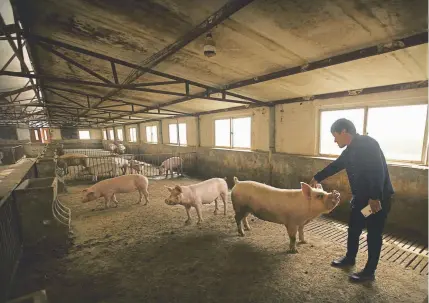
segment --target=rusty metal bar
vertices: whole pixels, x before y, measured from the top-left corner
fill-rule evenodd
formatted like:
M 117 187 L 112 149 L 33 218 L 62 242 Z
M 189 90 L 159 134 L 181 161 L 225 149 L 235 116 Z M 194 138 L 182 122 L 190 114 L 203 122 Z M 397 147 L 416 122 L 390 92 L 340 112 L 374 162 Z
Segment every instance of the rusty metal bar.
M 90 69 L 81 64 L 76 61 L 57 51 L 53 48 L 51 46 L 47 45 L 44 43 L 39 43 L 39 45 L 47 51 L 54 54 L 62 59 L 67 62 L 75 66 L 89 74 L 93 76 L 106 83 L 112 83 L 111 81 L 102 76 Z
M 139 64 L 139 66 L 143 66 L 147 68 L 152 68 L 187 45 L 188 44 L 203 34 L 209 31 L 238 11 L 252 2 L 254 0 L 232 0 L 227 3 L 217 11 L 207 18 L 193 29 L 177 40 L 177 41 L 156 53 Z M 136 80 L 144 74 L 141 69 L 136 69 L 131 72 L 129 76 L 125 79 L 124 83 L 131 83 Z M 116 89 L 106 95 L 105 97 L 110 97 L 117 93 L 122 89 Z
M 389 92 L 394 91 L 398 91 L 428 87 L 428 79 L 423 81 L 417 81 L 398 84 L 389 85 L 373 87 L 364 88 L 357 91 L 360 91 L 359 95 L 365 95 L 377 93 Z M 339 92 L 314 95 L 311 100 L 305 97 L 300 97 L 273 101 L 270 103 L 274 105 L 295 103 L 302 102 L 307 102 L 312 101 L 317 99 L 321 100 L 351 96 L 353 96 L 349 90 Z M 205 115 L 217 113 L 228 112 L 246 109 L 251 108 L 258 108 L 263 106 L 253 104 L 251 105 L 234 107 L 222 109 L 200 112 L 189 114 L 178 115 L 174 118 Z M 164 118 L 160 118 L 158 119 L 152 119 L 146 120 L 143 122 L 151 122 L 161 120 Z M 117 120 L 117 117 L 113 118 Z M 127 123 L 123 124 L 127 126 Z M 104 123 L 107 121 L 103 121 Z
M 28 73 L 5 71 L 0 72 L 0 76 L 2 75 L 20 77 L 35 79 L 47 80 L 55 82 L 69 83 L 101 87 L 120 87 L 129 90 L 147 92 L 157 94 L 177 96 L 186 96 L 186 94 L 174 92 L 151 89 L 145 88 L 135 87 L 128 85 L 120 85 L 112 83 L 104 83 L 82 80 L 63 78 L 51 76 L 41 75 L 37 75 Z M 246 104 L 252 104 L 252 101 L 246 101 L 227 99 L 218 98 L 205 96 L 198 97 L 204 99 L 231 103 Z M 149 108 L 145 110 L 150 110 L 150 106 Z
M 305 65 L 289 68 L 263 75 L 254 77 L 229 84 L 224 86 L 224 89 L 229 90 L 247 86 L 272 80 L 305 72 L 322 68 L 324 68 L 339 64 L 370 57 L 402 49 L 427 43 L 428 41 L 428 32 L 424 32 L 401 39 L 396 40 L 390 43 L 377 45 L 342 54 L 309 63 Z
M 115 63 L 111 61 L 110 64 L 111 62 L 111 67 L 113 76 L 114 78 L 114 82 L 117 84 L 119 84 L 117 73 Z

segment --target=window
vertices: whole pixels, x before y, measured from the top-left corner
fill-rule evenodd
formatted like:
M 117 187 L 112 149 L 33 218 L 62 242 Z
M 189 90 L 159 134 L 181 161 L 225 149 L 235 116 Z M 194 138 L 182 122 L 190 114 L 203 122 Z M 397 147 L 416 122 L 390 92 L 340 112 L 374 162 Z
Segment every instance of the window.
M 87 130 L 85 130 L 81 131 L 80 129 L 79 134 L 79 139 L 90 139 L 90 132 Z
M 107 134 L 106 130 L 104 130 L 102 131 L 103 135 L 103 140 L 107 140 Z
M 47 129 L 44 129 L 43 131 L 44 135 L 44 139 L 47 140 L 48 140 L 48 134 Z
M 348 110 L 325 111 L 321 111 L 320 144 L 319 152 L 322 154 L 333 155 L 339 155 L 341 152 L 340 148 L 334 143 L 334 139 L 330 132 L 330 127 L 335 120 L 341 118 L 346 118 L 352 121 L 355 125 L 358 133 L 362 134 L 366 133 L 377 141 L 382 149 L 386 159 L 391 160 L 415 162 L 424 162 L 425 154 L 427 152 L 424 140 L 424 134 L 427 121 L 427 104 L 413 105 L 382 107 L 371 107 Z
M 110 129 L 109 132 L 109 140 L 114 140 L 114 133 L 113 129 Z
M 136 129 L 137 128 L 133 127 L 129 129 L 129 136 L 130 134 L 129 141 L 132 142 L 137 142 L 137 136 Z
M 353 122 L 355 126 L 358 133 L 363 134 L 365 109 L 363 108 L 356 109 L 337 110 L 323 111 L 321 112 L 320 121 L 320 130 L 319 153 L 325 155 L 340 155 L 342 151 L 335 142 L 330 130 L 333 123 L 337 120 L 341 118 L 345 118 Z
M 187 134 L 186 123 L 181 123 L 177 124 L 169 124 L 169 134 L 170 144 L 188 145 L 187 144 Z
M 148 143 L 157 143 L 157 126 L 147 126 L 146 129 L 146 138 Z
M 123 130 L 121 129 L 117 129 L 117 137 L 119 141 L 123 141 Z
M 245 117 L 243 118 L 235 118 L 215 120 L 215 146 L 220 147 L 236 148 L 251 149 L 251 117 Z
M 38 130 L 34 130 L 35 138 L 38 142 L 39 139 L 39 134 Z
M 414 105 L 410 106 L 401 106 L 389 107 L 369 108 L 367 119 L 367 134 L 377 140 L 381 147 L 386 158 L 393 160 L 406 161 L 422 161 L 423 146 L 427 109 L 427 105 Z

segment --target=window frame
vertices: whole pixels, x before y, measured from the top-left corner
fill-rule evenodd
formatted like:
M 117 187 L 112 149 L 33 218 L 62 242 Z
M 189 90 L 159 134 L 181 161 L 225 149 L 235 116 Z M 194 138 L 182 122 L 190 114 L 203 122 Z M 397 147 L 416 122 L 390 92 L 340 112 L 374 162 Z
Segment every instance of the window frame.
M 114 129 L 108 129 L 108 140 L 114 141 L 115 139 L 115 134 Z M 111 134 L 113 134 L 113 138 L 111 138 Z
M 91 135 L 89 130 L 78 130 L 79 140 L 89 140 L 91 139 Z M 89 138 L 82 139 L 80 133 L 81 132 L 88 132 L 88 134 Z
M 128 129 L 128 133 L 129 137 L 128 138 L 128 142 L 132 143 L 136 143 L 137 141 L 137 127 L 129 127 Z M 133 142 L 132 138 L 133 139 L 131 134 L 131 130 L 134 129 L 135 133 L 135 139 Z
M 340 155 L 326 154 L 320 153 L 321 145 L 321 137 L 320 133 L 321 127 L 321 118 L 322 112 L 333 111 L 347 110 L 356 109 L 364 109 L 363 134 L 367 136 L 368 113 L 369 109 L 373 108 L 394 107 L 408 106 L 419 105 L 427 105 L 427 103 L 397 103 L 399 104 L 368 105 L 364 105 L 349 107 L 330 107 L 325 109 L 319 108 L 318 118 L 316 146 L 317 154 L 322 157 L 336 158 Z M 427 135 L 428 127 L 428 118 L 429 104 L 426 112 L 425 125 L 425 129 L 421 154 L 420 160 L 401 160 L 386 158 L 386 162 L 393 163 L 416 164 L 428 166 L 428 151 L 428 133 Z
M 116 128 L 116 136 L 117 140 L 123 142 L 124 140 L 124 132 L 122 128 Z M 122 138 L 120 140 L 119 136 L 119 132 L 121 132 L 121 134 Z
M 238 150 L 252 150 L 252 145 L 253 145 L 251 133 L 252 133 L 252 117 L 247 115 L 246 116 L 228 117 L 222 118 L 220 117 L 216 119 L 215 118 L 213 122 L 214 136 L 214 147 L 217 148 L 229 149 Z M 245 147 L 234 147 L 233 138 L 234 131 L 233 128 L 233 120 L 236 119 L 242 119 L 245 118 L 249 118 L 250 120 L 250 146 L 249 148 Z M 229 120 L 230 124 L 230 146 L 217 146 L 216 143 L 216 121 L 219 120 Z
M 145 126 L 146 140 L 147 143 L 156 144 L 158 144 L 158 128 L 157 125 L 152 125 L 148 126 Z M 148 127 L 150 130 L 150 140 L 148 139 L 147 134 Z M 153 141 L 154 134 L 156 134 L 157 136 L 157 140 L 155 141 Z M 154 129 L 155 127 L 155 131 L 153 131 Z
M 187 133 L 187 123 L 185 122 L 180 122 L 182 123 L 176 122 L 174 123 L 169 123 L 168 126 L 168 135 L 169 143 L 170 145 L 181 146 L 188 146 Z M 186 129 L 186 144 L 184 144 L 182 145 L 180 141 L 179 129 L 179 125 L 181 124 L 185 125 Z M 176 127 L 176 129 L 177 143 L 173 143 L 171 142 L 170 129 L 170 125 L 175 125 Z

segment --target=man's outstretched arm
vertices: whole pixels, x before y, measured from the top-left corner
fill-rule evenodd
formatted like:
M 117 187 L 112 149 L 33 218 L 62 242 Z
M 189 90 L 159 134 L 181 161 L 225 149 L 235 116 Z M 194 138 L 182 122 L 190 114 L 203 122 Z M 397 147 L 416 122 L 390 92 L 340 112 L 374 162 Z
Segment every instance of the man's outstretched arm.
M 345 160 L 344 151 L 338 158 L 327 166 L 322 170 L 316 174 L 314 176 L 310 183 L 311 187 L 318 183 L 329 177 L 334 175 L 339 172 L 345 168 Z

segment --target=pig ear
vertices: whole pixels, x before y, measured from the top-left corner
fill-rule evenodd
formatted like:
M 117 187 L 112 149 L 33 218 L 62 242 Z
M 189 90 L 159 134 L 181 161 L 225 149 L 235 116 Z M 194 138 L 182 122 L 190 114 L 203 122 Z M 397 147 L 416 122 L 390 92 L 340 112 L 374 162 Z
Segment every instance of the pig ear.
M 164 185 L 165 187 L 166 188 L 167 188 L 170 193 L 173 189 L 174 188 L 169 187 Z
M 181 193 L 182 193 L 182 190 L 180 186 L 178 184 L 177 186 L 176 184 L 175 189 Z
M 89 189 L 85 189 L 81 192 L 87 192 L 88 190 Z
M 308 183 L 301 182 L 301 189 L 303 194 L 306 199 L 310 199 L 311 197 L 312 190 L 310 185 L 306 184 Z

